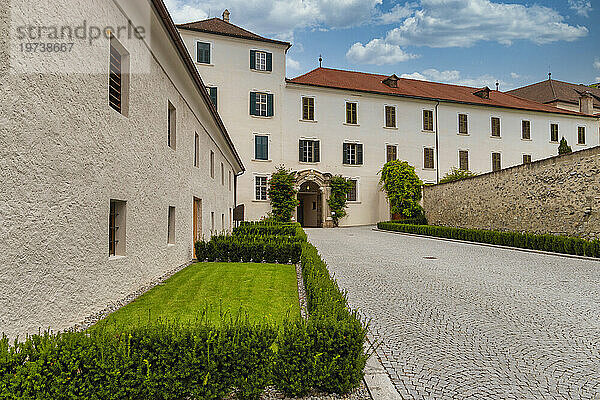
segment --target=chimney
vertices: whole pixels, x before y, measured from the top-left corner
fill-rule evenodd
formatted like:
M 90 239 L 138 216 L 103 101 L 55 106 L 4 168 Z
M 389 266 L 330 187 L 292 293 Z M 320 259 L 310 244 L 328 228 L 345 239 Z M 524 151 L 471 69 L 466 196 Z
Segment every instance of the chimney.
M 591 115 L 594 113 L 593 106 L 593 98 L 592 94 L 588 91 L 584 91 L 586 92 L 581 93 L 579 98 L 580 112 L 587 115 Z
M 230 12 L 226 9 L 225 9 L 222 15 L 222 17 L 223 21 L 228 22 L 230 21 Z

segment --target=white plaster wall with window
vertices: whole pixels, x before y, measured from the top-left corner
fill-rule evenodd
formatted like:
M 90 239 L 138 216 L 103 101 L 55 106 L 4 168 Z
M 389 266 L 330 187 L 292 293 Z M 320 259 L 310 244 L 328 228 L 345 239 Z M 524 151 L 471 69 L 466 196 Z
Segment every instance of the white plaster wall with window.
M 161 21 L 149 2 L 143 2 L 151 16 L 152 42 L 144 43 L 135 39 L 122 42 L 130 55 L 131 73 L 129 87 L 128 115 L 123 115 L 108 105 L 109 40 L 103 39 L 91 46 L 75 45 L 74 62 L 85 62 L 90 71 L 103 70 L 107 73 L 26 74 L 8 73 L 2 86 L 9 106 L 21 112 L 6 115 L 7 130 L 0 133 L 0 176 L 3 183 L 0 189 L 0 218 L 2 222 L 0 264 L 3 268 L 0 290 L 1 295 L 0 329 L 11 336 L 38 332 L 38 328 L 66 329 L 139 289 L 169 271 L 192 260 L 193 224 L 193 197 L 202 199 L 202 232 L 208 232 L 209 212 L 224 213 L 234 205 L 233 193 L 208 176 L 208 150 L 214 151 L 216 159 L 238 174 L 242 167 L 208 106 L 181 60 Z M 113 2 L 69 1 L 69 11 L 90 21 L 103 21 L 114 26 L 127 26 L 128 17 Z M 125 202 L 126 246 L 118 257 L 109 257 L 109 220 L 111 199 Z M 64 1 L 50 0 L 38 4 L 36 12 L 44 16 L 46 24 L 63 24 L 54 11 L 64 7 Z M 168 100 L 176 109 L 176 149 L 169 148 L 167 140 Z M 175 207 L 174 242 L 169 246 L 168 223 L 169 207 Z M 194 133 L 199 136 L 200 168 L 194 167 Z M 129 0 L 116 0 L 127 10 Z M 35 20 L 36 16 L 26 15 L 23 20 Z M 54 62 L 47 56 L 45 63 Z M 23 12 L 18 7 L 11 12 Z
M 271 174 L 282 158 L 283 151 L 281 137 L 283 131 L 282 122 L 282 106 L 286 59 L 285 55 L 287 46 L 279 44 L 256 41 L 183 29 L 179 31 L 190 54 L 194 52 L 194 43 L 198 40 L 212 43 L 211 51 L 214 67 L 196 63 L 196 65 L 202 78 L 218 88 L 219 112 L 236 146 L 239 150 L 243 161 L 249 171 L 267 175 Z M 237 195 L 237 204 L 246 204 L 245 213 L 246 219 L 254 220 L 263 217 L 270 209 L 269 202 L 255 202 L 255 182 L 251 173 L 247 173 L 238 178 Z M 250 92 L 264 93 L 273 95 L 273 117 L 250 116 Z M 274 162 L 267 162 L 255 159 L 254 135 L 269 133 L 269 158 Z M 262 71 L 251 67 L 251 51 L 271 53 L 271 71 Z M 298 121 L 301 102 L 295 105 L 294 118 Z M 297 155 L 297 142 L 290 151 Z

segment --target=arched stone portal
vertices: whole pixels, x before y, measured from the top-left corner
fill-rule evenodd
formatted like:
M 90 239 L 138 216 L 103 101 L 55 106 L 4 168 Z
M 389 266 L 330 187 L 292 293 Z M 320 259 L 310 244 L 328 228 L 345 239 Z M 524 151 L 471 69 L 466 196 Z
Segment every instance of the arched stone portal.
M 333 227 L 333 222 L 329 211 L 328 200 L 331 192 L 330 183 L 331 174 L 323 173 L 313 170 L 296 171 L 296 189 L 298 193 L 298 199 L 300 203 L 297 209 L 296 215 L 296 219 L 304 227 Z

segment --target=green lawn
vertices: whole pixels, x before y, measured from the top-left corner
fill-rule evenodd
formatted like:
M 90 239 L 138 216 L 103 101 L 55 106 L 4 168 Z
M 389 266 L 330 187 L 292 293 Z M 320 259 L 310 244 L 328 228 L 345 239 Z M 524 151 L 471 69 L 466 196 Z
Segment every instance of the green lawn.
M 244 263 L 197 263 L 186 268 L 126 306 L 99 322 L 96 326 L 111 325 L 128 326 L 145 323 L 159 319 L 176 320 L 184 322 L 196 319 L 206 310 L 206 315 L 211 322 L 218 324 L 221 320 L 220 313 L 228 312 L 235 317 L 241 311 L 253 321 L 260 321 L 266 317 L 279 324 L 287 316 L 300 317 L 295 267 L 291 265 Z

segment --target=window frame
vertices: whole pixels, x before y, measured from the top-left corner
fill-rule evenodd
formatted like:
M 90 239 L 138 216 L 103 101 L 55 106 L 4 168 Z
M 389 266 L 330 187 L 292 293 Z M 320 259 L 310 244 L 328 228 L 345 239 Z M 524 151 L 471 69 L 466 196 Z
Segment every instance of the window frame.
M 126 256 L 126 241 L 127 237 L 126 233 L 127 225 L 127 201 L 114 199 L 109 199 L 109 222 L 108 229 L 109 259 L 114 258 L 122 257 Z
M 321 162 L 321 140 L 316 138 L 299 137 L 298 141 L 299 149 L 301 145 L 302 146 L 302 142 L 309 143 L 309 147 L 306 147 L 311 149 L 311 153 L 312 157 L 308 157 L 309 150 L 305 151 L 303 146 L 302 149 L 302 158 L 299 153 L 299 163 L 306 164 L 316 164 Z M 315 149 L 315 143 L 318 143 L 318 153 Z M 303 159 L 305 154 L 306 152 L 306 160 Z M 314 156 L 317 155 L 317 157 Z
M 550 121 L 548 127 L 549 125 L 549 142 L 554 144 L 558 144 L 560 141 L 560 125 L 558 122 Z M 556 140 L 553 140 L 552 135 L 552 129 L 553 125 L 556 125 Z
M 457 113 L 457 134 L 460 135 L 465 136 L 469 136 L 469 113 L 464 112 L 461 112 Z M 465 120 L 466 126 L 466 132 L 461 132 L 461 122 L 460 120 L 463 115 L 466 117 L 466 122 Z
M 130 74 L 130 54 L 120 41 L 111 34 L 109 41 L 109 55 L 108 78 L 108 104 L 111 109 L 128 118 L 129 104 Z M 113 71 L 113 51 L 119 55 L 119 72 Z M 112 87 L 111 82 L 117 82 L 111 75 L 118 77 L 118 99 L 111 92 L 117 91 L 117 89 Z M 111 101 L 111 96 L 117 100 L 118 105 Z
M 435 164 L 436 166 L 435 159 L 435 147 L 423 146 L 423 170 L 435 170 Z M 428 167 L 426 163 L 427 160 L 426 156 L 426 152 L 427 150 L 431 150 L 431 158 L 432 166 Z
M 176 207 L 174 206 L 169 206 L 168 209 L 167 233 L 167 245 L 174 245 L 176 242 Z
M 389 150 L 390 148 L 394 148 L 395 156 L 394 160 L 398 160 L 398 144 L 394 144 L 386 143 L 385 148 L 385 161 L 386 163 L 391 161 L 393 160 L 389 160 Z
M 194 43 L 195 43 L 195 55 L 194 60 L 195 64 L 202 65 L 214 65 L 213 58 L 213 42 L 209 41 L 205 41 L 200 39 L 196 39 Z M 207 44 L 209 47 L 209 58 L 208 62 L 203 62 L 199 61 L 198 56 L 198 44 Z
M 267 51 L 257 50 L 255 52 L 255 70 L 263 72 L 267 72 Z
M 355 146 L 353 154 L 352 151 L 349 147 L 348 154 L 348 163 L 343 162 L 344 166 L 360 166 L 364 165 L 364 144 L 356 141 L 343 141 L 342 145 L 343 155 L 343 161 L 346 159 L 345 150 L 345 145 L 351 146 Z M 359 146 L 361 146 L 361 151 L 360 164 L 359 162 Z M 352 155 L 355 159 L 355 163 L 352 162 Z
M 253 187 L 254 192 L 253 201 L 262 202 L 268 202 L 268 187 L 269 175 L 265 174 L 254 174 L 253 177 L 254 178 Z M 258 179 L 265 179 L 265 184 L 258 186 Z M 261 191 L 260 194 L 260 199 L 258 193 L 259 186 Z M 262 193 L 264 187 L 264 200 L 262 197 Z
M 345 119 L 344 125 L 358 126 L 358 101 L 352 100 L 345 100 Z M 354 115 L 355 122 L 348 122 L 349 118 L 348 119 L 349 115 L 351 117 L 354 110 Z M 353 104 L 355 107 L 353 111 L 352 109 L 348 110 L 348 106 Z
M 300 121 L 311 122 L 316 122 L 316 103 L 315 96 L 311 96 L 303 95 L 301 97 L 301 117 Z M 304 102 L 305 98 L 307 100 L 312 100 L 312 118 L 305 118 L 305 106 Z M 308 116 L 310 117 L 311 107 L 311 105 L 308 105 Z
M 397 119 L 397 109 L 396 105 L 386 104 L 384 104 L 384 128 L 389 129 L 396 129 L 398 128 Z M 392 111 L 393 113 L 393 125 L 388 125 L 388 109 Z
M 422 122 L 421 125 L 421 131 L 425 133 L 434 133 L 435 131 L 435 122 L 436 124 L 434 110 L 430 108 L 422 108 L 421 111 Z M 427 126 L 426 125 L 426 121 L 425 114 L 426 112 L 431 113 L 431 129 L 425 129 L 429 127 Z
M 210 150 L 210 174 L 212 179 L 215 179 L 215 154 L 213 150 Z
M 194 131 L 194 164 L 193 162 L 194 167 L 199 168 L 200 164 L 200 137 L 198 133 Z
M 464 171 L 470 171 L 470 163 L 471 165 L 470 158 L 470 153 L 469 149 L 459 148 L 458 151 L 458 169 Z M 464 152 L 466 153 L 466 158 L 467 168 L 465 169 L 462 168 L 461 163 L 461 153 Z
M 167 144 L 172 150 L 176 150 L 177 140 L 177 109 L 170 100 L 168 100 L 167 131 Z
M 501 171 L 502 169 L 502 153 L 499 151 L 492 151 L 491 156 L 491 162 L 492 166 L 491 171 L 494 172 Z M 496 155 L 496 153 L 499 157 L 498 158 L 499 164 L 499 168 L 497 169 L 494 168 L 495 164 L 494 163 L 494 155 Z
M 252 141 L 253 147 L 253 156 L 252 161 L 265 162 L 271 161 L 271 153 L 270 149 L 271 147 L 271 143 L 270 134 L 268 133 L 253 133 L 253 137 Z M 266 138 L 266 153 L 267 157 L 263 159 L 257 157 L 257 137 L 262 137 Z
M 586 144 L 587 135 L 586 132 L 586 126 L 582 125 L 578 125 L 577 128 L 577 145 L 585 146 Z M 580 130 L 583 129 L 583 142 L 580 141 Z
M 529 141 L 533 140 L 531 138 L 531 120 L 521 120 L 521 140 Z M 524 137 L 525 129 L 524 131 L 525 123 L 529 124 L 528 125 L 528 137 Z
M 350 195 L 351 191 L 347 193 L 346 198 L 347 203 L 353 204 L 357 204 L 361 202 L 360 199 L 360 177 L 346 177 L 347 180 L 356 182 L 355 183 L 354 188 L 354 193 L 355 197 L 354 200 L 350 199 Z
M 524 165 L 532 163 L 532 156 L 531 154 L 527 154 L 523 153 L 522 156 L 522 165 Z M 529 157 L 529 161 L 527 163 L 525 160 L 526 157 Z
M 500 117 L 496 115 L 492 115 L 491 117 L 490 115 L 490 137 L 493 138 L 500 138 L 502 137 L 501 130 L 502 125 L 501 121 L 501 117 Z M 498 135 L 494 135 L 494 120 L 498 121 L 497 125 L 498 127 Z

